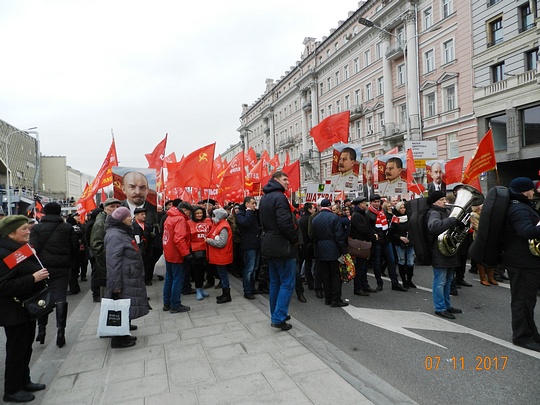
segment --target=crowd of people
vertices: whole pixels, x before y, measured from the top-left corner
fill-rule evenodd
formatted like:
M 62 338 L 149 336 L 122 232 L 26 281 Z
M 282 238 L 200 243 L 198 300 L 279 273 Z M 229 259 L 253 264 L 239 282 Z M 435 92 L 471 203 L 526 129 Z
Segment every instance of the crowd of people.
M 217 305 L 231 302 L 229 274 L 242 279 L 244 299 L 253 300 L 256 294 L 269 294 L 271 326 L 284 331 L 291 329 L 289 306 L 294 291 L 300 303 L 306 303 L 304 285 L 328 306 L 337 308 L 349 305 L 342 297 L 342 283 L 340 267 L 351 240 L 371 242 L 370 258 L 354 257 L 356 272 L 353 283 L 353 294 L 366 297 L 384 290 L 383 276 L 388 274 L 392 291 L 403 293 L 414 287 L 415 246 L 408 233 L 412 215 L 406 202 L 394 198 L 384 199 L 376 193 L 341 202 L 322 198 L 315 203 L 291 204 L 285 194 L 289 181 L 286 173 L 277 171 L 263 189 L 262 197 L 248 196 L 240 203 L 232 203 L 222 206 L 209 198 L 193 205 L 177 198 L 157 207 L 157 214 L 148 215 L 147 201 L 131 204 L 110 197 L 83 221 L 76 213 L 64 218 L 59 204 L 52 202 L 45 205 L 43 217 L 39 223 L 31 223 L 26 216 L 14 215 L 0 219 L 0 259 L 6 258 L 29 243 L 36 253 L 15 264 L 14 271 L 0 260 L 0 325 L 4 326 L 6 337 L 5 401 L 26 402 L 34 398 L 32 392 L 45 389 L 45 385 L 31 382 L 29 367 L 33 341 L 45 344 L 48 315 L 32 320 L 13 297 L 24 300 L 47 284 L 54 298 L 57 330 L 56 343 L 59 349 L 66 344 L 67 296 L 81 292 L 79 282 L 88 282 L 87 269 L 91 264 L 90 285 L 94 302 L 100 302 L 101 298 L 131 299 L 129 321 L 146 315 L 152 309 L 145 288 L 159 281 L 163 282 L 163 310 L 173 314 L 189 312 L 191 308 L 182 304 L 182 295 L 195 294 L 197 301 L 208 299 L 210 288 L 221 289 L 221 295 L 215 296 Z M 528 247 L 529 240 L 540 240 L 540 214 L 530 205 L 536 188 L 529 178 L 517 178 L 509 184 L 511 202 L 508 208 L 504 234 L 502 264 L 499 269 L 472 262 L 469 272 L 479 272 L 481 286 L 495 285 L 504 279 L 507 270 L 511 286 L 513 344 L 540 352 L 540 336 L 534 322 L 534 309 L 540 281 L 540 257 L 531 253 Z M 435 315 L 452 320 L 463 311 L 451 305 L 450 296 L 457 295 L 459 288 L 473 286 L 464 279 L 468 247 L 478 229 L 482 206 L 473 207 L 470 225 L 449 214 L 448 202 L 454 202 L 459 186 L 446 193 L 441 188 L 430 191 L 428 198 L 427 229 L 432 256 L 433 276 L 432 294 Z M 467 236 L 454 256 L 441 254 L 436 241 L 439 234 L 454 228 L 464 230 Z M 111 338 L 111 348 L 125 348 L 136 345 L 136 336 L 127 335 Z M 156 278 L 154 271 L 159 259 L 165 261 L 165 274 Z M 373 269 L 375 285 L 371 286 L 367 276 L 369 267 Z M 130 323 L 130 331 L 138 327 Z

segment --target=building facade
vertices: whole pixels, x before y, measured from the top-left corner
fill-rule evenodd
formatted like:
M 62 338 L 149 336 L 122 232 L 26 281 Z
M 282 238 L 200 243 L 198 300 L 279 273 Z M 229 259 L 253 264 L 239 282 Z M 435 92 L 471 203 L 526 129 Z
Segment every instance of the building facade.
M 363 2 L 320 41 L 310 37 L 304 39 L 302 57 L 277 81 L 267 79 L 265 91 L 260 98 L 250 105 L 243 105 L 239 133 L 246 150 L 251 146 L 259 153 L 265 148 L 271 156 L 278 152 L 281 162 L 288 152 L 292 160 L 300 159 L 302 165 L 301 180 L 303 185 L 310 182 L 321 182 L 331 177 L 332 149 L 318 152 L 309 134 L 311 128 L 330 115 L 349 110 L 351 115 L 349 142 L 362 144 L 362 157 L 374 157 L 396 147 L 403 153 L 405 141 L 436 140 L 438 147 L 438 159 L 449 159 L 463 155 L 466 162 L 472 155 L 477 143 L 478 133 L 473 106 L 473 91 L 474 79 L 470 61 L 473 56 L 471 2 L 452 0 L 371 0 Z
M 66 206 L 72 205 L 83 193 L 86 183 L 91 183 L 92 177 L 72 168 L 67 165 L 67 161 L 65 156 L 41 156 L 41 179 L 40 184 L 42 193 L 52 199 L 57 201 Z

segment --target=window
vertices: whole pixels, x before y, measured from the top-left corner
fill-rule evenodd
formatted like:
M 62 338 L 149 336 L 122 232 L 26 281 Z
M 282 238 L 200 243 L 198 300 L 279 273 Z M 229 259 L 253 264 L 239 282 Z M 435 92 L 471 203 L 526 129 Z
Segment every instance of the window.
M 344 68 L 344 80 L 347 80 L 349 77 L 349 65 L 345 65 Z
M 499 17 L 489 23 L 489 36 L 488 47 L 494 45 L 503 41 L 503 32 L 502 17 Z
M 337 41 L 334 46 L 336 52 L 337 50 L 338 52 L 339 47 L 339 43 Z
M 453 0 L 442 0 L 442 4 L 443 18 L 445 18 L 449 16 L 453 13 Z
M 446 111 L 451 111 L 457 108 L 456 101 L 456 96 L 455 85 L 452 85 L 445 88 L 444 89 L 445 98 L 446 102 Z
M 444 64 L 448 63 L 454 60 L 455 56 L 454 49 L 454 40 L 452 39 L 443 43 L 444 59 Z
M 365 87 L 365 100 L 368 101 L 373 99 L 372 90 L 372 85 L 371 83 L 367 83 Z
M 505 72 L 504 66 L 504 62 L 491 66 L 492 83 L 495 83 L 504 80 L 504 70 Z
M 364 63 L 365 67 L 368 67 L 371 63 L 371 52 L 372 51 L 368 50 L 364 52 Z
M 340 100 L 337 100 L 336 103 L 336 113 L 340 113 L 341 111 L 341 104 Z
M 354 60 L 354 73 L 358 73 L 360 69 L 359 66 L 359 60 L 360 59 L 356 58 Z
M 527 146 L 535 144 L 540 144 L 540 133 L 538 129 L 540 125 L 540 106 L 536 106 L 522 110 L 523 136 L 523 146 Z
M 505 113 L 501 115 L 492 117 L 487 120 L 487 125 L 491 128 L 493 137 L 494 147 L 495 151 L 507 150 L 507 117 Z
M 432 93 L 425 95 L 425 101 L 426 117 L 432 117 L 436 115 L 436 100 L 435 93 Z
M 448 146 L 448 158 L 450 159 L 459 157 L 459 147 L 458 138 L 457 134 L 449 134 L 447 138 Z
M 329 91 L 331 88 L 331 77 L 328 77 L 327 80 L 327 90 Z
M 359 106 L 360 104 L 361 106 L 360 91 L 360 90 L 355 90 L 355 104 Z
M 384 95 L 384 77 L 379 77 L 377 80 L 377 87 L 378 95 L 380 96 Z
M 326 110 L 322 109 L 320 111 L 320 120 L 324 119 L 325 117 L 325 111 Z
M 398 85 L 403 85 L 405 82 L 405 64 L 402 64 L 397 67 L 397 81 Z
M 525 65 L 526 71 L 537 69 L 538 55 L 538 48 L 536 48 L 532 50 L 525 53 Z
M 396 31 L 396 36 L 398 41 L 397 45 L 403 44 L 405 41 L 405 30 L 403 26 L 400 26 Z
M 424 30 L 430 29 L 433 24 L 433 16 L 432 9 L 433 8 L 429 7 L 424 10 L 423 14 Z
M 324 84 L 322 83 L 320 83 L 320 95 L 323 95 L 324 89 Z
M 350 97 L 351 96 L 347 95 L 345 97 L 345 108 L 346 110 L 350 110 Z
M 330 51 L 328 48 L 326 51 L 326 56 L 328 59 L 330 55 Z
M 383 57 L 382 42 L 381 44 L 380 42 L 376 44 L 376 56 L 377 60 L 381 59 Z
M 430 51 L 425 52 L 424 56 L 425 64 L 424 68 L 425 72 L 425 73 L 429 73 L 433 71 L 435 68 L 434 51 L 432 50 L 428 50 Z
M 359 120 L 355 122 L 355 129 L 356 139 L 361 139 L 361 121 Z
M 332 112 L 333 109 L 332 107 L 333 107 L 332 105 L 328 105 L 328 116 L 329 116 L 333 114 L 333 110 Z
M 371 117 L 367 117 L 366 123 L 366 127 L 369 135 L 373 133 L 373 118 Z
M 520 30 L 518 31 L 522 32 L 532 28 L 535 26 L 534 21 L 534 17 L 531 11 L 530 4 L 528 3 L 520 7 L 519 12 L 520 10 Z
M 340 82 L 340 73 L 339 71 L 335 73 L 335 85 L 338 86 Z
M 399 120 L 400 124 L 406 124 L 407 122 L 407 110 L 406 103 L 402 103 L 404 104 L 399 105 Z
M 384 112 L 380 113 L 379 112 L 378 117 L 379 127 L 381 130 L 382 131 L 384 127 L 385 123 L 384 116 Z

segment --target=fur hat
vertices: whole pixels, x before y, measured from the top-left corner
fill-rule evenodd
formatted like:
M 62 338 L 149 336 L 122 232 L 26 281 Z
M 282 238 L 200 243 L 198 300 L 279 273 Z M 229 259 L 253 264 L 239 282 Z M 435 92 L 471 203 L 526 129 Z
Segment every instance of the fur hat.
M 129 209 L 125 207 L 117 207 L 111 215 L 111 217 L 119 221 L 123 222 L 127 217 L 131 216 L 131 213 Z
M 446 197 L 446 195 L 444 192 L 440 191 L 433 191 L 429 196 L 427 202 L 430 206 L 431 205 L 435 202 L 444 197 Z
M 509 186 L 513 191 L 520 192 L 520 193 L 535 189 L 535 186 L 533 182 L 530 178 L 524 177 L 519 177 L 514 179 L 510 182 Z
M 48 202 L 43 208 L 44 214 L 47 215 L 60 215 L 61 213 L 61 205 L 56 202 Z
M 21 226 L 28 223 L 28 217 L 21 215 L 12 215 L 2 218 L 0 221 L 0 236 L 4 237 L 17 230 Z

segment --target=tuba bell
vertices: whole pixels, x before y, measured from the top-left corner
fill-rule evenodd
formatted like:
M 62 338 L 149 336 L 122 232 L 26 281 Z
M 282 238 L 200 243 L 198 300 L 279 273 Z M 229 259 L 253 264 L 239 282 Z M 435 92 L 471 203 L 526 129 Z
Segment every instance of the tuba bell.
M 459 190 L 458 188 L 456 199 L 454 204 L 449 204 L 447 205 L 453 207 L 449 217 L 454 217 L 467 226 L 463 228 L 456 226 L 445 231 L 438 236 L 438 248 L 442 255 L 447 256 L 452 256 L 456 254 L 461 244 L 465 239 L 469 230 L 469 222 L 472 210 L 471 211 L 472 206 L 477 206 L 482 204 L 484 200 L 483 194 L 473 187 L 469 185 L 463 185 Z

